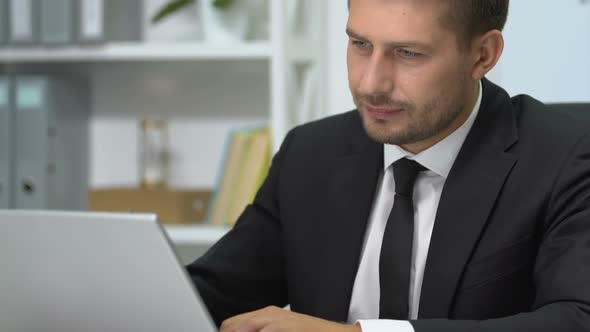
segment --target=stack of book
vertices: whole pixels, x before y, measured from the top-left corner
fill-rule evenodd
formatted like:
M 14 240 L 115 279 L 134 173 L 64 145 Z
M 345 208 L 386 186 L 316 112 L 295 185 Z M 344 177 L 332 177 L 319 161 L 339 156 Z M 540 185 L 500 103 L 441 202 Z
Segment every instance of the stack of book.
M 252 202 L 257 191 L 268 173 L 271 160 L 271 136 L 269 128 L 246 128 L 233 131 L 227 141 L 225 157 L 218 178 L 217 185 L 209 211 L 209 222 L 218 225 L 233 225 L 246 206 Z

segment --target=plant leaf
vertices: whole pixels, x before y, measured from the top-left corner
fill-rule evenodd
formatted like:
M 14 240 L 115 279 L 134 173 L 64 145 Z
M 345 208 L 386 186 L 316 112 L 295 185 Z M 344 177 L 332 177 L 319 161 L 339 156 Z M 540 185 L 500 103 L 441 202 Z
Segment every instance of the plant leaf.
M 152 17 L 152 23 L 157 23 L 168 16 L 194 3 L 196 0 L 174 0 L 169 2 L 159 9 L 157 13 Z
M 213 6 L 219 9 L 226 9 L 228 8 L 235 3 L 235 0 L 214 0 L 213 2 Z

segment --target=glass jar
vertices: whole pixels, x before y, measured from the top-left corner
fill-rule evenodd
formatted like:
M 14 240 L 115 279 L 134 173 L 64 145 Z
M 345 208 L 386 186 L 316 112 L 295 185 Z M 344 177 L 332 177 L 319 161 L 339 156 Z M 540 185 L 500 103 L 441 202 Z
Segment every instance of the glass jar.
M 163 120 L 146 119 L 141 122 L 139 158 L 140 176 L 140 180 L 142 187 L 150 189 L 166 187 L 167 183 L 169 170 L 169 143 L 167 122 Z

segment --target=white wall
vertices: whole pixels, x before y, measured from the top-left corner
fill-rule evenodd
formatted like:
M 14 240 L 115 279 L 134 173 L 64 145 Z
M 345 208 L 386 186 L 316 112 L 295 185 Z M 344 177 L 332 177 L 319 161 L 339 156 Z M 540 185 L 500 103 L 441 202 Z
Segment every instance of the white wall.
M 578 0 L 512 0 L 510 8 L 510 12 L 505 32 L 506 48 L 497 71 L 498 82 L 512 95 L 525 93 L 547 102 L 590 101 L 590 1 Z
M 232 129 L 255 124 L 268 123 L 269 96 L 268 61 L 213 61 L 209 62 L 190 61 L 186 62 L 173 62 L 111 63 L 92 66 L 92 114 L 90 128 L 90 188 L 126 186 L 133 187 L 139 184 L 139 128 L 142 119 L 162 119 L 167 120 L 171 155 L 169 186 L 176 188 L 210 188 L 214 186 L 223 156 L 225 142 Z

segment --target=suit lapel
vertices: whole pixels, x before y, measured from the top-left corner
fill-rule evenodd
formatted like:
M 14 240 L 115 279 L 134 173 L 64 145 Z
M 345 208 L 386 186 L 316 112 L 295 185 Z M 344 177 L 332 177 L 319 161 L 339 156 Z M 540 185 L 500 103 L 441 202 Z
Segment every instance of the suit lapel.
M 361 138 L 351 145 L 350 151 L 337 159 L 334 165 L 334 170 L 331 177 L 329 193 L 330 197 L 328 210 L 330 215 L 321 226 L 323 234 L 332 234 L 330 238 L 323 239 L 329 243 L 322 254 L 327 264 L 319 271 L 320 285 L 319 289 L 321 294 L 317 299 L 317 311 L 319 317 L 335 321 L 346 321 L 354 282 L 360 261 L 360 257 L 367 223 L 378 179 L 383 166 L 383 145 L 370 141 L 363 131 Z
M 484 93 L 480 112 L 456 160 L 446 181 L 438 208 L 426 264 L 420 300 L 419 318 L 446 318 L 450 313 L 453 299 L 465 266 L 482 232 L 506 178 L 517 161 L 516 156 L 504 152 L 517 141 L 515 120 L 508 95 L 501 89 L 484 80 Z

